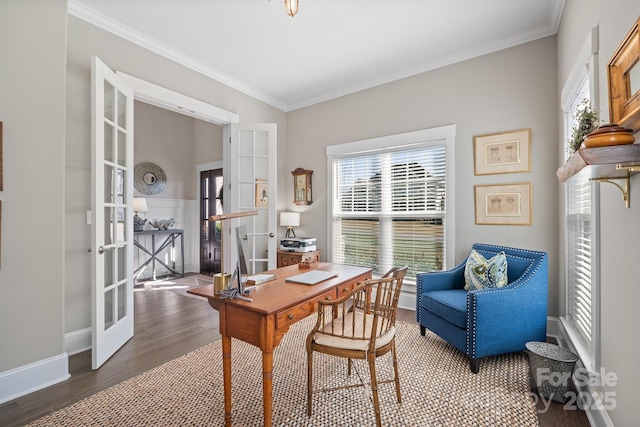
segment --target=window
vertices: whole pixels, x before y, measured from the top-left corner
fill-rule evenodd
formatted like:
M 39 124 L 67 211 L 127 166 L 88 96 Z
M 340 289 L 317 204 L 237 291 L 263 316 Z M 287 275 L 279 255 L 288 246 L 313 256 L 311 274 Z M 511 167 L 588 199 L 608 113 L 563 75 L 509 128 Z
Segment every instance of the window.
M 591 354 L 592 338 L 592 257 L 593 253 L 592 210 L 591 183 L 587 180 L 574 180 L 567 183 L 566 210 L 567 258 L 569 262 L 567 266 L 567 318 L 578 334 L 581 341 L 586 350 Z
M 454 126 L 445 127 L 328 147 L 327 151 L 329 164 L 331 197 L 330 256 L 332 262 L 372 267 L 375 274 L 382 274 L 394 266 L 409 266 L 407 277 L 415 276 L 416 272 L 441 270 L 446 268 L 448 250 L 453 237 L 452 226 L 453 210 L 451 192 L 453 177 L 452 167 Z
M 598 279 L 598 245 L 599 215 L 597 207 L 599 203 L 599 184 L 574 177 L 566 183 L 565 200 L 565 251 L 566 315 L 561 319 L 573 346 L 580 356 L 583 363 L 587 369 L 596 370 L 598 365 L 599 346 L 598 327 L 599 322 Z M 597 48 L 591 40 L 598 40 L 596 27 L 587 40 L 562 93 L 564 115 L 565 140 L 568 140 L 573 124 L 575 112 L 584 105 L 583 100 L 587 99 L 596 109 L 598 104 L 597 87 Z

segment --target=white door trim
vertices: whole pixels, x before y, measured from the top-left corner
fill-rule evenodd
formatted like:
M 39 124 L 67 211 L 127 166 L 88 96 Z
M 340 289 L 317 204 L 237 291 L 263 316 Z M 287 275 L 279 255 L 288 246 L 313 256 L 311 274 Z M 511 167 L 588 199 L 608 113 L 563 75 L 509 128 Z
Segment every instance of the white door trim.
M 134 99 L 143 102 L 162 108 L 219 125 L 225 125 L 239 122 L 239 115 L 232 112 L 171 90 L 119 71 L 115 73 L 132 88 L 134 92 Z

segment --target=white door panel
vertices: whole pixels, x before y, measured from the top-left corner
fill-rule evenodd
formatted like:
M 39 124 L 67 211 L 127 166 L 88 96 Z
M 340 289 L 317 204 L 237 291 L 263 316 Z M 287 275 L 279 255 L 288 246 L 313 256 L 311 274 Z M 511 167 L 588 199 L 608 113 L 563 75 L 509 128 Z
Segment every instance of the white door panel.
M 93 218 L 92 225 L 92 368 L 97 369 L 133 335 L 133 270 L 132 266 L 133 222 L 132 198 L 133 190 L 133 91 L 104 64 L 96 57 L 92 58 L 92 206 Z
M 277 235 L 276 230 L 277 152 L 277 125 L 272 123 L 260 123 L 254 124 L 232 123 L 230 130 L 230 165 L 225 171 L 225 182 L 230 182 L 229 190 L 232 195 L 229 208 L 225 205 L 225 213 L 252 211 L 258 211 L 258 215 L 240 218 L 229 222 L 225 227 L 230 227 L 229 233 L 233 237 L 235 225 L 247 224 L 249 253 L 245 254 L 249 273 L 254 274 L 276 267 Z M 236 239 L 226 239 L 230 242 L 232 257 L 227 257 L 233 266 L 236 261 Z

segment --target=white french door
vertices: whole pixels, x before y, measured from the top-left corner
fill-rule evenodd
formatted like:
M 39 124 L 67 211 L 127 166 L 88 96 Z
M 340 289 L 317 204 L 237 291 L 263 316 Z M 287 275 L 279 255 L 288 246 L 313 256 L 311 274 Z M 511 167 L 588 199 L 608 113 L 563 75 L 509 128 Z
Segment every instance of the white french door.
M 225 207 L 225 213 L 243 212 L 257 210 L 259 215 L 239 218 L 232 224 L 225 224 L 225 227 L 247 224 L 249 253 L 245 254 L 249 273 L 254 274 L 276 267 L 277 235 L 276 193 L 277 189 L 277 125 L 273 123 L 232 123 L 230 127 L 231 149 L 229 167 L 225 169 L 225 181 L 230 183 L 231 198 L 229 210 Z M 236 254 L 236 239 L 232 237 L 230 244 L 232 254 Z M 235 266 L 236 256 L 228 257 Z M 232 228 L 230 235 L 235 237 L 235 232 Z M 225 184 L 225 192 L 229 189 Z
M 92 255 L 92 368 L 97 369 L 133 336 L 133 239 L 133 211 L 132 206 L 133 184 L 133 92 L 116 74 L 97 58 L 93 56 L 92 61 Z

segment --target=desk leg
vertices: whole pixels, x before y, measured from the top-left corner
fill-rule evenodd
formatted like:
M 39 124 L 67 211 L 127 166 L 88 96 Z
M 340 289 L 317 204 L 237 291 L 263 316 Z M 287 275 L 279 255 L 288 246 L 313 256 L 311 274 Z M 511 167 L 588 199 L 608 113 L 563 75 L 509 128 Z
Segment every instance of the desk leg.
M 272 401 L 273 397 L 272 393 L 273 367 L 273 352 L 266 353 L 262 353 L 263 377 L 263 403 L 264 409 L 263 418 L 265 427 L 271 427 L 272 423 Z
M 225 426 L 231 427 L 232 423 L 232 418 L 231 379 L 231 337 L 223 335 L 222 336 L 223 364 L 224 402 L 225 400 Z

